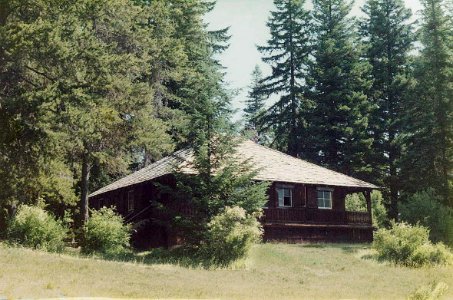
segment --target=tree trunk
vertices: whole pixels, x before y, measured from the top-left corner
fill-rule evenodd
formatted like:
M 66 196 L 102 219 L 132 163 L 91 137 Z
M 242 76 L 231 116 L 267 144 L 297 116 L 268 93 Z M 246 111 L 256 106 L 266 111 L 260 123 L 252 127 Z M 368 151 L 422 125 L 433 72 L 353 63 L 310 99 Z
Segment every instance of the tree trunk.
M 6 20 L 9 13 L 9 4 L 7 0 L 0 0 L 0 26 L 4 26 L 6 24 Z
M 90 166 L 88 158 L 88 154 L 84 154 L 83 158 L 82 159 L 82 167 L 81 188 L 81 210 L 82 222 L 84 225 L 87 221 L 89 217 L 89 201 L 88 197 L 89 193 L 89 186 L 90 170 L 91 166 Z

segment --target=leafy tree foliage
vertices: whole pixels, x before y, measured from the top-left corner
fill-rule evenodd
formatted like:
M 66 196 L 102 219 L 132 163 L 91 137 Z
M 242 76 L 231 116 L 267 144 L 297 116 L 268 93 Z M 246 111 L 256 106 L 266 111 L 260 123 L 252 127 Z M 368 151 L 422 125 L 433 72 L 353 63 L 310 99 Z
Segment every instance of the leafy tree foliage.
M 314 2 L 313 12 L 316 36 L 314 54 L 314 61 L 310 70 L 310 78 L 311 96 L 314 103 L 314 107 L 310 114 L 309 120 L 311 138 L 309 142 L 311 149 L 309 156 L 317 162 L 346 174 L 364 177 L 370 172 L 371 166 L 365 159 L 372 141 L 367 132 L 370 107 L 366 94 L 371 82 L 368 77 L 369 65 L 360 59 L 360 51 L 361 47 L 354 29 L 354 20 L 348 17 L 352 3 L 342 0 L 319 0 Z
M 406 202 L 400 205 L 401 217 L 402 220 L 414 225 L 416 224 L 420 224 L 429 228 L 430 230 L 429 236 L 431 241 L 436 242 L 442 241 L 448 245 L 453 245 L 453 209 L 450 208 L 442 204 L 442 200 L 439 196 L 435 194 L 433 189 L 428 189 L 428 190 L 416 193 L 408 198 Z
M 274 146 L 278 149 L 294 156 L 298 155 L 302 151 L 300 139 L 304 132 L 305 122 L 301 113 L 307 109 L 307 102 L 304 96 L 305 79 L 307 72 L 307 67 L 311 50 L 311 33 L 308 26 L 310 22 L 310 13 L 303 8 L 304 1 L 298 0 L 273 0 L 276 10 L 271 12 L 271 16 L 267 24 L 270 30 L 271 36 L 266 46 L 259 46 L 258 50 L 263 54 L 263 61 L 272 67 L 272 74 L 263 79 L 260 86 L 254 93 L 267 96 L 274 94 L 280 96 L 280 100 L 269 108 L 261 119 L 263 128 L 273 128 L 275 135 Z

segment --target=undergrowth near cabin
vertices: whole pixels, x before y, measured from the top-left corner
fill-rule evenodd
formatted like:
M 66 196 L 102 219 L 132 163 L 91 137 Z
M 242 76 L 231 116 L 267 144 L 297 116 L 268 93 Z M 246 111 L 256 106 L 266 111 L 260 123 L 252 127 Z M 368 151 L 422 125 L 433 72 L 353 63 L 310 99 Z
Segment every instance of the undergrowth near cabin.
M 432 244 L 429 239 L 429 230 L 425 227 L 418 225 L 413 226 L 405 223 L 392 223 L 390 229 L 381 229 L 377 231 L 374 237 L 373 247 L 377 252 L 378 259 L 409 267 L 420 267 L 432 265 L 442 265 L 453 264 L 453 255 L 448 247 L 441 243 Z

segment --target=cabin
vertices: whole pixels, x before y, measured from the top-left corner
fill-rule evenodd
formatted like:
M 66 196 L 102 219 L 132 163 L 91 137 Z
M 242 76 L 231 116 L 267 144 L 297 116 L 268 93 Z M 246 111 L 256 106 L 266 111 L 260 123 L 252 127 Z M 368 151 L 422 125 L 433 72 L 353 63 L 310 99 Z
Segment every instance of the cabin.
M 236 154 L 239 159 L 249 159 L 258 171 L 253 180 L 269 182 L 268 201 L 263 209 L 264 214 L 261 220 L 264 230 L 263 241 L 275 241 L 295 243 L 307 241 L 352 242 L 372 242 L 373 234 L 371 207 L 371 190 L 379 188 L 374 185 L 285 154 L 276 150 L 248 141 L 244 141 L 237 145 Z M 127 222 L 134 224 L 133 245 L 138 248 L 161 247 L 168 247 L 179 243 L 184 237 L 178 236 L 177 229 L 170 227 L 167 217 L 159 207 L 159 203 L 173 207 L 184 213 L 190 213 L 190 207 L 180 206 L 167 195 L 161 192 L 161 185 L 171 186 L 175 184 L 173 171 L 176 166 L 181 172 L 196 175 L 190 164 L 194 155 L 189 148 L 179 151 L 98 190 L 90 195 L 89 204 L 91 208 L 98 209 L 104 206 L 114 206 Z M 345 196 L 352 193 L 364 193 L 367 210 L 361 212 L 345 211 Z

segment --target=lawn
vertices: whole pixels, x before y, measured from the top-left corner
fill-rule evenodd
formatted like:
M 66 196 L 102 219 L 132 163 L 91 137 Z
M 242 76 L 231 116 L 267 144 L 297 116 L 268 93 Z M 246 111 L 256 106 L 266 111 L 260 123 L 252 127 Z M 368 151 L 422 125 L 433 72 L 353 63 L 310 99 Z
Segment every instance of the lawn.
M 433 281 L 444 281 L 449 287 L 443 299 L 453 299 L 453 267 L 442 267 L 415 269 L 393 266 L 377 262 L 368 258 L 369 250 L 367 245 L 321 244 L 292 245 L 280 244 L 265 244 L 255 246 L 250 256 L 242 265 L 234 269 L 206 270 L 199 268 L 188 268 L 167 264 L 124 263 L 77 257 L 73 255 L 61 255 L 10 247 L 0 244 L 0 298 L 81 297 L 164 298 L 218 298 L 231 299 L 235 298 L 260 299 L 308 298 L 325 299 L 404 299 L 417 288 Z

